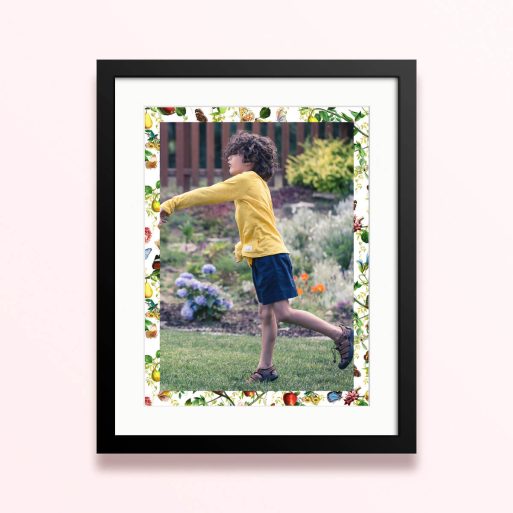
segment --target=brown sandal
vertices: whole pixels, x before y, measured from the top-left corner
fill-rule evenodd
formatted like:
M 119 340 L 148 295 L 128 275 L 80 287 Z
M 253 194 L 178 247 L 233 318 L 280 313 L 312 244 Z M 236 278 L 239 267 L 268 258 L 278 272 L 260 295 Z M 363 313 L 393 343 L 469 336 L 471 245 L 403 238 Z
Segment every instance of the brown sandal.
M 335 347 L 331 349 L 334 351 L 334 363 L 336 362 L 335 357 L 336 351 L 338 351 L 340 355 L 341 360 L 338 365 L 339 369 L 344 369 L 350 364 L 353 359 L 354 353 L 354 331 L 352 327 L 346 326 L 340 322 L 338 327 L 342 328 L 342 332 L 338 339 L 335 342 Z
M 270 381 L 274 381 L 279 377 L 274 365 L 268 368 L 259 368 L 254 372 L 250 376 L 247 381 L 249 383 L 253 383 Z

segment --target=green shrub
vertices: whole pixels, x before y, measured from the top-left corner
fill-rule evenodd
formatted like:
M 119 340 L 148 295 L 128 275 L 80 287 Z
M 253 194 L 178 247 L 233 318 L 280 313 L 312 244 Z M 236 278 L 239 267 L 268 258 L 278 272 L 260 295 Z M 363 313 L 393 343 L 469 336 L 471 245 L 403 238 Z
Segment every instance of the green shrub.
M 243 281 L 246 280 L 252 281 L 252 270 L 248 265 L 245 259 L 241 262 L 236 264 L 235 270 L 238 274 L 239 278 L 239 280 Z
M 168 223 L 167 224 L 169 228 L 177 228 L 181 229 L 182 226 L 188 222 L 193 223 L 194 221 L 193 216 L 189 213 L 191 212 L 184 209 L 175 211 L 168 219 Z
M 218 256 L 213 262 L 213 264 L 216 268 L 219 274 L 235 272 L 237 264 L 232 256 L 224 254 Z
M 297 156 L 289 155 L 287 161 L 286 174 L 288 182 L 293 185 L 298 185 L 310 188 L 320 192 L 328 192 L 336 194 L 344 198 L 353 193 L 354 157 L 354 150 L 353 145 L 331 137 L 327 139 L 314 139 L 313 141 L 308 137 L 303 145 L 305 151 Z
M 194 229 L 192 222 L 188 221 L 181 226 L 181 231 L 185 241 L 187 244 L 191 242 L 193 237 Z
M 204 263 L 198 260 L 194 261 L 191 261 L 191 256 L 189 256 L 189 264 L 187 265 L 186 272 L 188 272 L 195 275 L 200 275 L 201 273 L 201 269 Z
M 332 258 L 337 262 L 341 269 L 345 270 L 349 268 L 353 254 L 353 238 L 348 236 L 342 232 L 337 232 L 332 235 L 333 236 L 324 242 L 324 250 L 327 256 Z
M 209 236 L 216 237 L 228 237 L 237 235 L 238 231 L 234 215 L 234 207 L 233 203 L 224 203 L 200 206 L 194 208 L 194 213 L 195 229 L 205 233 Z
M 165 258 L 165 262 L 173 267 L 177 267 L 179 268 L 185 264 L 188 258 L 187 254 L 181 251 L 173 250 L 166 248 L 165 253 L 166 257 Z
M 226 241 L 217 241 L 209 244 L 205 249 L 203 253 L 203 257 L 208 261 L 213 262 L 217 258 L 222 255 L 231 255 L 233 251 L 233 243 Z
M 221 254 L 213 261 L 213 265 L 216 267 L 218 276 L 221 278 L 222 283 L 226 286 L 230 286 L 234 285 L 237 281 L 238 276 L 237 272 L 239 264 L 235 262 L 233 255 Z
M 205 234 L 200 232 L 194 232 L 192 236 L 192 242 L 195 244 L 199 244 L 206 241 L 206 237 L 207 238 Z

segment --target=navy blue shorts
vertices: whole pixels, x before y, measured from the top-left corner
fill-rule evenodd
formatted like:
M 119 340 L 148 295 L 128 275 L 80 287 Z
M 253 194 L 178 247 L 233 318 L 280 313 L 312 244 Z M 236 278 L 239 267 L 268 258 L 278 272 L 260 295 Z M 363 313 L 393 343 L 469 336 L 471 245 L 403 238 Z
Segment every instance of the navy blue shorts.
M 259 303 L 266 305 L 278 301 L 299 296 L 293 278 L 293 273 L 291 261 L 288 253 L 279 253 L 260 257 L 252 258 L 252 275 Z

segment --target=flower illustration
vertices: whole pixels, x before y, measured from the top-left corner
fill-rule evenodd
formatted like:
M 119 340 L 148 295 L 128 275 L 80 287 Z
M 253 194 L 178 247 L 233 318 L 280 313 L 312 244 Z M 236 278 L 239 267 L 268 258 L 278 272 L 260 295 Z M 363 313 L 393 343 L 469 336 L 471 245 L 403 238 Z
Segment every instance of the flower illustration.
M 357 392 L 354 390 L 348 392 L 347 393 L 344 398 L 344 403 L 345 405 L 349 405 L 353 402 L 358 399 L 358 392 Z
M 157 332 L 157 327 L 156 325 L 152 325 L 149 329 L 145 331 L 146 338 L 154 338 L 157 336 L 158 330 Z
M 151 168 L 156 168 L 157 166 L 157 157 L 154 155 L 152 155 L 146 162 L 146 168 L 150 169 Z
M 310 393 L 304 397 L 304 402 L 307 403 L 312 403 L 315 405 L 317 405 L 321 400 L 321 396 L 315 393 Z
M 231 281 L 226 284 L 222 281 L 216 287 L 218 272 L 207 251 L 208 241 L 199 241 L 197 255 L 206 255 L 190 267 L 193 272 L 173 272 L 170 282 L 162 282 L 154 260 L 151 270 L 145 274 L 145 336 L 145 364 L 146 374 L 144 395 L 146 407 L 166 405 L 171 406 L 235 406 L 239 407 L 276 406 L 304 406 L 331 405 L 339 408 L 347 406 L 358 407 L 368 406 L 370 373 L 368 343 L 369 263 L 368 164 L 369 131 L 368 112 L 365 108 L 357 108 L 357 112 L 338 108 L 294 107 L 287 109 L 276 106 L 250 109 L 246 107 L 213 107 L 203 110 L 192 107 L 145 107 L 145 189 L 146 209 L 145 238 L 146 256 L 160 247 L 158 232 L 154 238 L 152 231 L 157 229 L 154 203 L 158 204 L 157 199 L 161 186 L 159 178 L 160 124 L 169 115 L 189 123 L 199 120 L 198 112 L 210 122 L 232 121 L 281 121 L 285 122 L 306 121 L 317 123 L 323 121 L 336 122 L 342 119 L 354 119 L 354 134 L 353 141 L 354 161 L 353 194 L 347 197 L 351 200 L 338 213 L 353 217 L 353 232 L 344 230 L 344 238 L 354 242 L 353 260 L 345 262 L 351 272 L 355 263 L 354 288 L 350 278 L 347 287 L 335 294 L 335 286 L 330 273 L 308 266 L 311 276 L 302 263 L 310 260 L 300 258 L 293 277 L 298 303 L 311 301 L 313 306 L 325 309 L 329 307 L 331 313 L 341 318 L 352 313 L 358 342 L 355 346 L 353 371 L 349 370 L 353 384 L 345 387 L 341 384 L 338 391 L 304 391 L 274 390 L 240 392 L 190 391 L 160 390 L 160 345 L 158 323 L 160 316 L 159 300 L 164 291 L 170 291 L 176 304 L 180 322 L 219 320 L 225 315 L 230 318 L 230 308 L 235 307 L 227 294 L 231 289 Z M 313 246 L 312 264 L 324 253 L 324 238 L 319 244 Z M 254 293 L 253 283 L 245 275 L 241 286 L 248 296 Z M 238 242 L 234 252 L 236 262 L 242 260 L 242 243 Z M 338 245 L 329 248 L 331 257 L 338 257 Z M 168 141 L 163 137 L 163 147 Z
M 354 216 L 353 227 L 354 232 L 356 232 L 362 229 L 362 225 L 363 217 L 357 218 L 357 216 Z

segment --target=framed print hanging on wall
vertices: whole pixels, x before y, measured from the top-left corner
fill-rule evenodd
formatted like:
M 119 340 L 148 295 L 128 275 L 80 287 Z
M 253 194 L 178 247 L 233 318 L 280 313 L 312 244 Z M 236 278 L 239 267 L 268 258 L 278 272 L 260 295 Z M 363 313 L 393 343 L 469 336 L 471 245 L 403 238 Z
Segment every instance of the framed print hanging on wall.
M 381 61 L 258 61 L 136 61 L 98 60 L 97 64 L 98 134 L 98 222 L 97 453 L 277 453 L 416 452 L 416 60 Z

